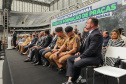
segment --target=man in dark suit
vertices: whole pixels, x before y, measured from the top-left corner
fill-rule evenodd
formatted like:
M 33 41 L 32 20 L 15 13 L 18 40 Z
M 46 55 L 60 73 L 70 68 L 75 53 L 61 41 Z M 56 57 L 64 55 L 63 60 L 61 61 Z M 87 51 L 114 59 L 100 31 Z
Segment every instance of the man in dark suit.
M 56 44 L 56 43 L 58 36 L 59 35 L 55 35 L 55 37 L 53 37 L 53 39 L 51 43 L 50 42 L 49 46 L 39 51 L 40 56 L 41 55 L 43 63 L 43 66 L 48 66 L 49 62 L 44 56 L 47 52 L 49 52 L 53 49 Z
M 41 46 L 37 48 L 36 47 L 35 54 L 36 61 L 37 63 L 36 62 L 35 66 L 40 65 L 42 65 L 41 56 L 39 53 L 39 51 L 45 48 L 50 44 L 52 40 L 52 36 L 50 35 L 49 30 L 45 30 L 45 38 Z
M 34 34 L 32 34 L 32 40 L 29 45 L 24 47 L 24 49 L 26 52 L 22 54 L 28 54 L 30 48 L 34 46 L 36 43 L 38 38 L 34 36 L 36 35 Z
M 13 41 L 14 49 L 16 47 L 16 43 L 17 35 L 15 31 L 15 29 L 13 29 Z
M 81 68 L 88 66 L 97 66 L 101 64 L 102 64 L 102 57 L 101 53 L 102 47 L 103 38 L 98 29 L 98 19 L 93 17 L 90 17 L 88 21 L 86 23 L 86 27 L 89 31 L 89 33 L 87 37 L 83 43 L 80 48 L 80 51 L 75 54 L 75 56 L 70 56 L 72 57 L 68 58 L 67 63 L 68 66 L 66 76 L 68 76 L 69 77 L 67 82 L 61 83 L 64 84 L 74 84 L 74 83 L 77 79 L 80 74 Z

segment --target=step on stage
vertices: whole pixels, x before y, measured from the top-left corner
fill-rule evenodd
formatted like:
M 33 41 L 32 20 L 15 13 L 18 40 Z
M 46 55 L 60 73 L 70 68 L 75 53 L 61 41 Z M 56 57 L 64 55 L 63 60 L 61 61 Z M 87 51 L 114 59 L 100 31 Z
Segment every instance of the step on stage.
M 5 59 L 3 67 L 3 84 L 62 84 L 63 81 L 64 83 L 67 79 L 65 75 L 66 74 L 57 74 L 59 73 L 55 70 L 50 69 L 47 67 L 39 66 L 35 66 L 29 62 L 25 62 L 23 61 L 27 58 L 26 55 L 22 55 L 17 51 L 15 50 L 17 49 L 12 49 L 14 50 L 5 50 Z M 106 77 L 104 75 L 100 75 L 98 74 L 95 79 L 95 84 L 106 84 L 107 82 Z M 110 84 L 117 84 L 116 78 L 108 77 L 107 76 L 108 82 Z M 92 70 L 89 69 L 89 75 L 88 75 L 89 77 L 88 84 L 93 84 L 92 81 L 93 81 L 92 78 L 92 74 L 93 74 Z M 120 84 L 126 84 L 126 76 L 120 78 Z M 85 70 L 82 70 L 83 74 L 85 74 Z

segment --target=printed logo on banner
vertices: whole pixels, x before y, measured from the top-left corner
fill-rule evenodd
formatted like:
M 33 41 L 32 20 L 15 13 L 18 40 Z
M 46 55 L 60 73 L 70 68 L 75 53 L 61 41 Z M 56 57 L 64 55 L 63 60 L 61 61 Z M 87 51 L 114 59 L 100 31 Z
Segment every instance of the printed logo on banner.
M 122 0 L 122 5 L 126 5 L 126 0 Z

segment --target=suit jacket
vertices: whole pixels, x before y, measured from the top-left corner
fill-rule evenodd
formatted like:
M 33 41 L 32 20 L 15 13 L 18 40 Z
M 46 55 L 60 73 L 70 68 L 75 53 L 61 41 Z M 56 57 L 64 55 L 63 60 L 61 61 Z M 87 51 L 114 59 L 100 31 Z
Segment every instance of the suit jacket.
M 94 57 L 102 57 L 101 53 L 103 40 L 103 36 L 101 35 L 99 30 L 97 29 L 99 28 L 97 28 L 93 30 L 89 36 L 87 36 L 86 40 L 83 46 L 83 43 L 80 48 L 80 54 L 81 52 L 80 58 Z
M 30 45 L 32 45 L 36 44 L 37 40 L 37 38 L 33 38 Z
M 48 47 L 50 47 L 50 49 L 53 49 L 56 44 L 56 43 L 58 36 L 58 35 L 55 37 L 54 38 L 51 43 L 50 43 Z
M 17 35 L 16 32 L 13 32 L 13 40 L 16 40 L 17 39 Z
M 36 43 L 37 46 L 40 46 L 42 42 L 43 38 L 42 37 L 38 39 Z
M 51 35 L 47 35 L 49 36 L 46 36 L 42 44 L 41 43 L 41 47 L 45 48 L 50 44 L 52 40 L 52 36 Z
M 43 36 L 39 39 L 39 43 L 37 43 L 37 46 L 41 46 L 41 48 L 44 44 L 45 42 L 45 36 Z

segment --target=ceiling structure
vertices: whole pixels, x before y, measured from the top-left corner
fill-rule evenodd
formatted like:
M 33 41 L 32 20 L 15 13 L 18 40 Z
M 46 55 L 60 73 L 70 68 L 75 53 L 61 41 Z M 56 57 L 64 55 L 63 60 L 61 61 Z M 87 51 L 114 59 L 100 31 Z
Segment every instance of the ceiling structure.
M 32 3 L 39 4 L 41 4 L 49 6 L 54 0 L 14 0 L 15 1 L 20 1 Z M 6 8 L 10 10 L 11 10 L 11 7 L 13 0 L 8 0 L 3 0 L 3 9 Z

